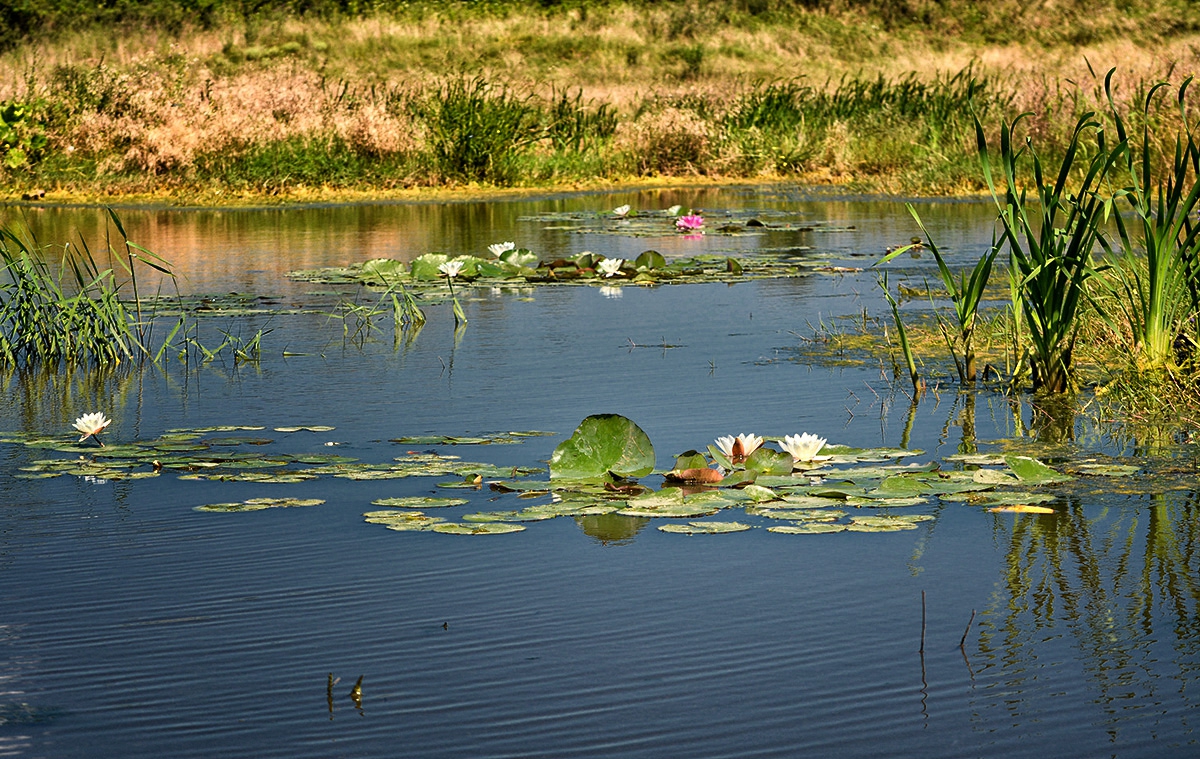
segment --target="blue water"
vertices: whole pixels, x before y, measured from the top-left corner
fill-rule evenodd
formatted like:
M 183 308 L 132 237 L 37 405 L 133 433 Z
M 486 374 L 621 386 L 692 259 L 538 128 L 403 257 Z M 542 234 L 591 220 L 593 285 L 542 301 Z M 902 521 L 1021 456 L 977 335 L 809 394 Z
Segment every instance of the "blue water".
M 433 478 L 269 484 L 183 481 L 169 473 L 146 480 L 17 479 L 18 468 L 46 453 L 6 443 L 0 456 L 0 757 L 452 757 L 689 756 L 1171 757 L 1195 755 L 1192 710 L 1199 641 L 1196 495 L 1125 496 L 1107 482 L 1048 517 L 994 514 L 959 503 L 934 504 L 920 530 L 889 534 L 680 536 L 634 521 L 620 537 L 565 517 L 533 524 L 520 534 L 478 538 L 395 532 L 362 522 L 373 498 L 444 493 Z M 624 413 L 647 431 L 665 468 L 674 455 L 729 433 L 818 433 L 835 442 L 866 446 L 908 444 L 926 462 L 957 451 L 964 399 L 947 383 L 920 401 L 908 428 L 909 400 L 879 365 L 822 366 L 796 360 L 795 348 L 831 317 L 883 313 L 870 272 L 736 284 L 622 289 L 618 298 L 588 287 L 473 294 L 464 303 L 470 324 L 456 341 L 448 306 L 429 307 L 429 322 L 411 344 L 394 346 L 389 333 L 361 348 L 342 344 L 340 326 L 320 314 L 250 317 L 221 324 L 248 334 L 268 326 L 262 362 L 104 377 L 82 374 L 6 379 L 0 428 L 65 433 L 77 415 L 100 408 L 115 419 L 105 441 L 148 439 L 176 426 L 261 425 L 274 442 L 255 451 L 337 453 L 381 463 L 406 454 L 395 436 L 541 430 L 557 433 L 508 446 L 463 446 L 438 450 L 501 465 L 538 465 L 588 413 Z M 474 252 L 508 238 L 563 254 L 640 241 L 542 230 L 518 219 L 546 210 L 603 209 L 620 204 L 786 208 L 855 228 L 796 241 L 838 265 L 861 266 L 914 233 L 899 203 L 812 199 L 779 192 L 705 191 L 634 195 L 585 195 L 505 203 L 242 211 L 123 211 L 131 238 L 174 260 L 190 292 L 268 291 L 303 303 L 314 288 L 282 277 L 290 269 L 438 250 Z M 986 205 L 928 203 L 921 212 L 944 247 L 967 258 L 991 238 Z M 975 398 L 974 432 L 982 443 L 1022 435 L 1029 410 L 982 390 Z M 322 506 L 230 514 L 196 513 L 195 505 L 275 495 L 325 499 Z M 40 239 L 65 239 L 68 228 L 94 229 L 95 210 L 40 211 Z M 485 488 L 447 515 L 520 506 Z M 331 432 L 274 433 L 283 425 L 332 425 Z M 1121 452 L 1080 429 L 1078 447 Z M 698 243 L 715 251 L 729 244 L 714 234 Z M 361 708 L 348 693 L 361 675 Z

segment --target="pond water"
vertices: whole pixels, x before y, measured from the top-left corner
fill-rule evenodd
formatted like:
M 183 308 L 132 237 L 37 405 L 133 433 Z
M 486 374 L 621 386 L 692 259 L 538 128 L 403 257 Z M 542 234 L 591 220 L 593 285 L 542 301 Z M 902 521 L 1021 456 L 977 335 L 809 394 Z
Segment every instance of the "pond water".
M 775 187 L 577 195 L 481 203 L 376 205 L 248 210 L 121 210 L 129 238 L 170 260 L 184 293 L 256 293 L 297 311 L 212 318 L 204 335 L 265 333 L 261 361 L 112 373 L 32 373 L 3 377 L 0 501 L 0 757 L 673 756 L 1192 756 L 1200 644 L 1197 497 L 1188 485 L 1150 495 L 1102 477 L 1051 503 L 1053 515 L 1008 514 L 935 498 L 917 510 L 935 518 L 904 532 L 780 535 L 734 509 L 755 530 L 731 535 L 690 536 L 660 532 L 661 519 L 566 517 L 530 523 L 523 533 L 477 537 L 394 531 L 363 522 L 374 498 L 459 495 L 470 502 L 444 514 L 523 508 L 515 493 L 439 488 L 455 476 L 357 480 L 326 476 L 295 483 L 180 479 L 176 471 L 129 481 L 80 474 L 30 480 L 22 467 L 58 453 L 14 442 L 15 435 L 68 434 L 75 416 L 101 409 L 115 421 L 102 437 L 110 448 L 185 428 L 255 426 L 213 446 L 265 456 L 341 455 L 383 465 L 416 449 L 507 467 L 541 466 L 586 415 L 611 412 L 634 419 L 653 441 L 661 470 L 679 453 L 740 431 L 779 436 L 807 431 L 850 446 L 907 448 L 906 462 L 939 462 L 975 440 L 983 452 L 1027 443 L 1035 423 L 1026 404 L 986 391 L 961 396 L 949 383 L 913 405 L 878 365 L 813 363 L 804 342 L 835 317 L 884 314 L 873 272 L 851 272 L 913 236 L 915 226 L 900 202 L 825 197 Z M 378 297 L 288 279 L 289 271 L 440 251 L 484 255 L 489 244 L 509 239 L 548 258 L 588 251 L 629 258 L 650 247 L 668 256 L 778 252 L 838 268 L 804 277 L 646 288 L 549 287 L 459 292 L 470 323 L 456 334 L 449 304 L 429 304 L 420 334 L 394 342 L 389 327 L 363 346 L 345 342 L 330 300 Z M 683 204 L 707 215 L 807 221 L 754 236 L 640 237 L 552 221 L 624 204 L 647 210 Z M 921 202 L 921 216 L 942 247 L 967 261 L 991 242 L 991 212 L 986 204 Z M 102 209 L 7 209 L 42 241 L 103 240 Z M 402 436 L 483 434 L 545 430 L 514 444 L 447 446 L 391 442 Z M 318 506 L 209 514 L 194 507 L 264 497 L 320 498 Z M 1078 426 L 1068 456 L 1123 457 L 1126 447 Z M 907 258 L 903 266 L 919 276 L 932 262 Z

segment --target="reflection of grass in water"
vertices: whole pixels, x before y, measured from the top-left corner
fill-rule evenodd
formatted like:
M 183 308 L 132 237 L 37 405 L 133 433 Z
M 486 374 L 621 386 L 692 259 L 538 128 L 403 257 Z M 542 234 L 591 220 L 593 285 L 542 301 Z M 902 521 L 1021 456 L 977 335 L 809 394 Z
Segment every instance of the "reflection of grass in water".
M 1110 505 L 1098 513 L 1095 497 L 1072 498 L 1054 517 L 996 517 L 993 524 L 998 544 L 1008 545 L 996 600 L 980 628 L 979 647 L 984 656 L 1016 674 L 1036 657 L 1034 641 L 1045 638 L 1032 632 L 1066 627 L 1083 656 L 1087 675 L 1106 700 L 1125 698 L 1134 689 L 1156 690 L 1157 675 L 1139 667 L 1149 641 L 1156 641 L 1173 650 L 1178 659 L 1191 661 L 1195 648 L 1193 621 L 1198 613 L 1200 555 L 1189 549 L 1200 537 L 1197 497 L 1194 492 L 1145 495 L 1145 504 Z

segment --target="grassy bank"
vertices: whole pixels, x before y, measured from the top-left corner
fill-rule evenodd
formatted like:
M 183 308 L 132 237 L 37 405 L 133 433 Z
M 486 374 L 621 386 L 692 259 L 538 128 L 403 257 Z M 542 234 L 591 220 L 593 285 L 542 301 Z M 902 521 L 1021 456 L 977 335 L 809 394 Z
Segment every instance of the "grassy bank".
M 46 194 L 49 199 L 165 198 L 181 202 L 392 197 L 437 190 L 585 186 L 665 180 L 836 183 L 867 192 L 957 194 L 982 191 L 970 107 L 990 126 L 1029 110 L 1025 130 L 1051 158 L 1065 149 L 1078 115 L 1101 105 L 1103 71 L 1117 65 L 1117 104 L 1132 114 L 1146 88 L 1159 78 L 1182 79 L 1200 63 L 1200 43 L 1191 3 L 1060 4 L 1031 10 L 1013 3 L 824 3 L 749 1 L 720 8 L 698 3 L 408 3 L 288 5 L 206 4 L 203 12 L 172 16 L 181 4 L 25 4 L 22 17 L 0 2 L 12 43 L 0 57 L 0 154 L 6 199 Z

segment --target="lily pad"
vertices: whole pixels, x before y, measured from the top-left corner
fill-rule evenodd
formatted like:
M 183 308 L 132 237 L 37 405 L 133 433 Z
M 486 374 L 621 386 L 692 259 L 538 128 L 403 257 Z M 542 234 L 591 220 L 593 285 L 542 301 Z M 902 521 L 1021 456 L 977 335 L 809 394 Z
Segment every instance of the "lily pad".
M 768 532 L 783 534 L 818 534 L 842 532 L 846 530 L 846 526 L 840 524 L 813 522 L 806 522 L 801 524 L 779 525 L 766 528 Z
M 682 518 L 707 516 L 730 504 L 723 501 L 715 504 L 708 500 L 685 502 L 683 491 L 678 488 L 664 488 L 663 490 L 630 499 L 626 503 L 626 507 L 616 512 L 625 516 Z
M 794 460 L 790 454 L 775 450 L 770 448 L 760 447 L 753 452 L 746 460 L 745 465 L 746 470 L 766 475 L 781 476 L 789 475 L 793 471 Z
M 1068 481 L 1072 479 L 1069 475 L 1062 474 L 1034 458 L 1023 456 L 1006 456 L 1005 460 L 1009 467 L 1023 483 L 1032 484 L 1044 484 Z
M 918 520 L 886 516 L 870 516 L 866 517 L 854 517 L 850 524 L 845 526 L 847 531 L 862 532 L 889 532 L 916 529 Z
M 274 498 L 255 498 L 236 503 L 232 502 L 208 504 L 195 507 L 194 510 L 204 512 L 239 512 L 263 510 L 273 508 L 281 508 L 313 506 L 325 503 L 324 499 Z
M 831 522 L 845 516 L 847 512 L 835 509 L 822 510 L 818 509 L 783 509 L 750 508 L 746 509 L 747 514 L 760 517 L 798 522 L 808 522 L 812 521 L 823 522 Z
M 1079 464 L 1078 468 L 1080 472 L 1086 475 L 1113 477 L 1126 477 L 1134 475 L 1141 471 L 1140 467 L 1128 465 L 1106 464 Z
M 610 473 L 622 477 L 642 477 L 653 471 L 655 460 L 653 445 L 644 431 L 628 418 L 614 414 L 602 414 L 586 417 L 568 440 L 556 447 L 549 461 L 551 479 L 574 479 L 583 480 L 600 478 Z
M 397 497 L 376 499 L 371 502 L 373 505 L 412 509 L 450 507 L 464 505 L 470 502 L 466 499 L 431 497 L 427 496 L 413 496 L 409 497 Z
M 431 531 L 434 525 L 444 522 L 442 518 L 428 516 L 419 511 L 401 511 L 385 510 L 364 513 L 365 522 L 373 524 L 379 524 L 396 531 Z
M 671 533 L 679 533 L 692 535 L 699 534 L 719 534 L 745 531 L 752 529 L 751 525 L 738 522 L 725 522 L 712 521 L 708 522 L 689 522 L 685 524 L 671 523 L 658 526 L 659 531 Z
M 526 529 L 523 525 L 497 522 L 467 523 L 440 523 L 433 526 L 432 531 L 445 534 L 468 535 L 480 535 L 503 534 L 522 531 Z
M 1016 485 L 1021 482 L 1016 476 L 999 470 L 991 469 L 981 469 L 973 472 L 972 478 L 975 482 L 988 485 Z
M 846 500 L 846 505 L 858 508 L 900 508 L 928 504 L 928 499 L 924 497 L 898 498 L 855 498 L 853 497 Z
M 871 498 L 908 498 L 922 495 L 929 491 L 929 485 L 913 477 L 905 476 L 890 476 L 881 481 L 880 485 L 867 493 Z

